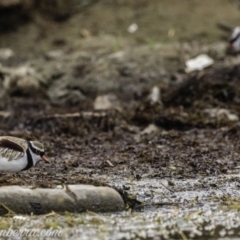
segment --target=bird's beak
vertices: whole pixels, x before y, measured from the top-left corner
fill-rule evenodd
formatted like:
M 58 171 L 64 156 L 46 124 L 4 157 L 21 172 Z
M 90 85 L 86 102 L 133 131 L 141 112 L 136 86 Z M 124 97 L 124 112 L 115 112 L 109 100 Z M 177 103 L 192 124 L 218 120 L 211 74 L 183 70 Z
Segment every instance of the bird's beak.
M 46 161 L 44 162 L 49 162 L 49 160 L 43 155 L 42 157 L 41 155 L 42 160 Z

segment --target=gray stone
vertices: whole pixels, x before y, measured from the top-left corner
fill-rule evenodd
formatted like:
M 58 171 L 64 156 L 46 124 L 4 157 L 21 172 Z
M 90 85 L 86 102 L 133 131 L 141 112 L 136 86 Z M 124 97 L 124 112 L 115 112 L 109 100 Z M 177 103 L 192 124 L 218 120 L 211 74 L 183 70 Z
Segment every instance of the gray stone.
M 62 212 L 66 211 L 71 212 L 83 212 L 87 210 L 98 212 L 107 212 L 120 211 L 124 209 L 124 204 L 123 200 L 118 192 L 113 189 L 109 187 L 97 187 L 89 185 L 69 185 L 65 187 L 59 186 L 53 189 L 47 188 L 38 188 L 32 189 L 28 187 L 14 186 L 6 186 L 0 187 L 0 204 L 2 205 L 0 208 L 0 215 L 7 214 L 6 207 L 18 214 L 44 214 L 52 212 L 50 211 L 58 212 Z

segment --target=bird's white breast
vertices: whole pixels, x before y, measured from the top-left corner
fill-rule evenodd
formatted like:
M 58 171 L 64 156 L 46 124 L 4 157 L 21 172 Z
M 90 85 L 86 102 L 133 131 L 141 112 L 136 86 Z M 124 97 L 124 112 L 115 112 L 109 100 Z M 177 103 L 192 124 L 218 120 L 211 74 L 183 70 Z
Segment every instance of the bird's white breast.
M 0 172 L 16 172 L 20 171 L 26 167 L 27 163 L 27 159 L 26 152 L 22 157 L 9 161 L 7 158 L 3 157 L 0 154 Z

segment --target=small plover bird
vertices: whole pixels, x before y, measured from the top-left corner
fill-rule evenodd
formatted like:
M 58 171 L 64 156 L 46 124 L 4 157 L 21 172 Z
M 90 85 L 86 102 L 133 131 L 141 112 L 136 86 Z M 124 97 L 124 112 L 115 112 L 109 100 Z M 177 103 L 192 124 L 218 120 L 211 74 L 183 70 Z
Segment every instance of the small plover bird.
M 232 34 L 229 39 L 229 42 L 228 51 L 238 53 L 240 52 L 240 27 L 236 27 L 235 29 L 234 27 Z
M 14 172 L 23 171 L 28 169 L 35 165 L 41 159 L 47 162 L 48 162 L 47 158 L 44 155 L 45 151 L 43 146 L 44 145 L 37 141 L 27 141 L 23 139 L 9 136 L 1 136 L 0 139 L 0 172 Z

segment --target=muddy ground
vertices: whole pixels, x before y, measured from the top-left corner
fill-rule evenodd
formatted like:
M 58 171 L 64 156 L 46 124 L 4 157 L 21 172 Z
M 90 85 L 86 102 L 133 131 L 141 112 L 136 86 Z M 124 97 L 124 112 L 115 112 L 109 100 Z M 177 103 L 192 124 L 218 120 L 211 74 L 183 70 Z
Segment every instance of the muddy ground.
M 62 19 L 51 18 L 55 13 L 28 8 L 27 17 L 19 24 L 6 23 L 7 32 L 1 32 L 0 47 L 12 49 L 6 57 L 6 51 L 0 51 L 0 97 L 0 135 L 11 135 L 28 139 L 38 139 L 43 142 L 51 162 L 47 164 L 42 163 L 26 172 L 18 173 L 10 176 L 3 173 L 0 180 L 1 185 L 17 184 L 44 187 L 53 187 L 58 184 L 68 184 L 87 183 L 113 186 L 122 194 L 126 202 L 126 212 L 115 214 L 99 214 L 90 212 L 82 214 L 61 213 L 44 216 L 24 216 L 23 218 L 5 217 L 0 218 L 0 229 L 8 229 L 11 225 L 18 229 L 28 228 L 37 229 L 61 229 L 65 238 L 74 239 L 79 236 L 83 239 L 155 239 L 171 237 L 175 239 L 239 237 L 239 216 L 240 188 L 239 161 L 240 111 L 239 56 L 226 56 L 226 35 L 216 27 L 216 23 L 221 22 L 234 26 L 239 24 L 240 12 L 227 1 L 171 1 L 120 1 L 112 2 L 107 0 L 94 2 Z M 185 61 L 202 53 L 206 53 L 216 61 L 212 67 L 200 72 L 185 74 Z M 138 23 L 139 29 L 134 33 L 129 33 L 126 28 L 133 23 Z

